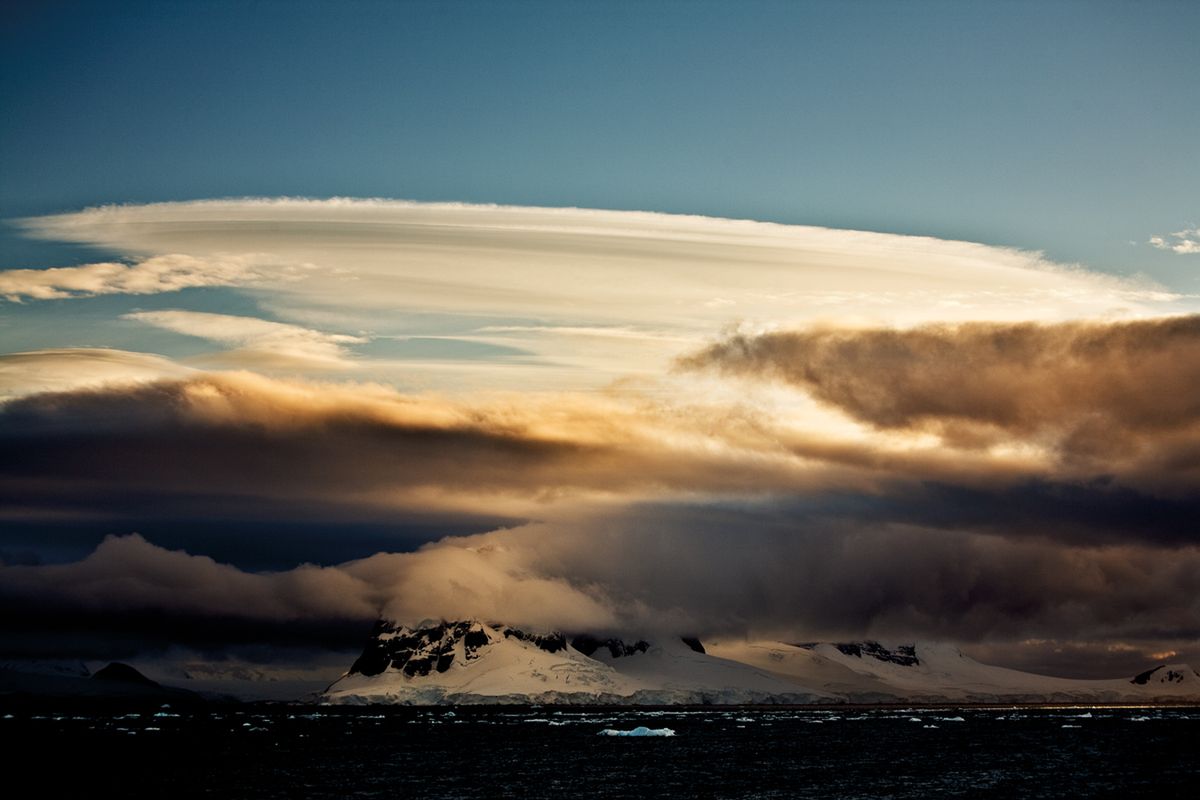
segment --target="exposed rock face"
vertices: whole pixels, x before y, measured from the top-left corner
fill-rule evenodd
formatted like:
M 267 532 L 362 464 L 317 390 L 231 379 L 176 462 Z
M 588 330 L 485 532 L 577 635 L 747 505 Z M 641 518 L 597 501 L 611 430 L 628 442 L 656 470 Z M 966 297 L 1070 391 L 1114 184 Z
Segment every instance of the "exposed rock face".
M 909 645 L 901 645 L 892 650 L 886 648 L 876 641 L 866 641 L 851 643 L 840 643 L 833 645 L 842 653 L 860 658 L 869 657 L 885 662 L 906 666 L 919 666 L 920 661 L 916 654 L 915 646 Z
M 445 622 L 428 627 L 412 630 L 381 619 L 376 624 L 364 651 L 351 667 L 349 674 L 378 675 L 390 668 L 401 671 L 409 677 L 429 675 L 433 671 L 443 673 L 450 669 L 458 652 L 467 660 L 477 658 L 480 652 L 490 644 L 490 638 L 480 623 L 471 621 Z
M 561 633 L 556 632 L 548 634 L 534 634 L 511 628 L 503 628 L 505 638 L 514 638 L 528 642 L 549 653 L 554 653 L 567 648 L 566 636 Z
M 515 639 L 532 645 L 548 653 L 560 653 L 570 647 L 589 657 L 603 648 L 614 658 L 625 657 L 647 651 L 649 643 L 642 640 L 630 643 L 614 638 L 601 639 L 587 634 L 580 634 L 569 640 L 562 632 L 534 633 L 501 625 L 484 626 L 479 621 L 459 621 L 431 623 L 412 629 L 380 619 L 375 625 L 364 651 L 350 668 L 349 674 L 379 675 L 390 669 L 399 671 L 409 677 L 426 676 L 432 673 L 445 673 L 459 657 L 468 662 L 478 658 L 494 643 L 492 636 L 498 632 L 508 639 Z
M 1135 676 L 1130 682 L 1136 685 L 1146 685 L 1154 674 L 1156 672 L 1162 669 L 1164 665 L 1160 665 Z
M 572 647 L 586 656 L 591 656 L 601 648 L 606 648 L 613 659 L 645 652 L 649 647 L 649 643 L 642 640 L 627 645 L 622 639 L 612 638 L 601 640 L 586 634 L 581 634 L 573 638 L 571 642 Z
M 1129 683 L 1137 685 L 1147 685 L 1153 680 L 1162 683 L 1169 683 L 1182 684 L 1187 676 L 1186 671 L 1182 668 L 1172 668 L 1167 665 L 1160 665 L 1135 676 Z M 1200 673 L 1192 672 L 1200 678 Z
M 704 654 L 707 652 L 699 639 L 695 637 L 681 637 L 681 641 L 685 644 L 692 650 L 700 654 Z

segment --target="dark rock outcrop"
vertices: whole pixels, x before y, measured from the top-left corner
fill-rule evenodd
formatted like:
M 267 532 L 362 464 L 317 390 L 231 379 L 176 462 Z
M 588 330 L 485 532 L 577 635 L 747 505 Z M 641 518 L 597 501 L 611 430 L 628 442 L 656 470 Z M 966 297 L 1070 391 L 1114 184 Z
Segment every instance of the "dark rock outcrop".
M 1136 675 L 1130 682 L 1131 684 L 1140 685 L 1146 685 L 1154 674 L 1158 671 L 1164 668 L 1165 665 L 1159 665 Z
M 528 642 L 547 652 L 554 653 L 565 649 L 567 645 L 565 636 L 561 633 L 539 634 L 527 633 L 517 629 L 508 628 L 504 630 L 504 637 L 517 639 Z
M 429 628 L 414 630 L 398 628 L 392 623 L 380 619 L 376 624 L 363 652 L 351 667 L 350 674 L 377 675 L 390 668 L 400 670 L 410 677 L 429 675 L 431 671 L 444 672 L 454 663 L 456 643 L 463 641 L 465 658 L 474 658 L 488 642 L 487 634 L 478 622 L 444 622 Z
M 581 634 L 573 638 L 571 642 L 572 647 L 584 655 L 589 657 L 602 647 L 607 649 L 613 658 L 633 655 L 637 653 L 643 653 L 649 648 L 649 644 L 644 640 L 640 640 L 632 644 L 627 644 L 621 639 L 611 638 L 602 640 L 586 634 Z
M 112 662 L 92 675 L 91 680 L 105 681 L 137 685 L 157 688 L 161 685 L 146 677 L 133 667 L 119 662 Z
M 876 641 L 865 641 L 852 643 L 840 643 L 833 645 L 843 654 L 861 658 L 870 657 L 884 662 L 897 664 L 903 666 L 912 666 L 919 665 L 920 661 L 915 652 L 915 646 L 909 645 L 902 645 L 893 650 L 889 650 Z

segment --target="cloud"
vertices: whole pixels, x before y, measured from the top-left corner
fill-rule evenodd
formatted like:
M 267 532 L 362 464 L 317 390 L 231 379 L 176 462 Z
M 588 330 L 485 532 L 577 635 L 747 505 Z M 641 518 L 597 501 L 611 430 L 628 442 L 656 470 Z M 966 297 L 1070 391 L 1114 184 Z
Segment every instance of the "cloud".
M 379 614 L 441 618 L 476 616 L 543 628 L 563 626 L 581 630 L 611 627 L 611 611 L 588 592 L 561 578 L 531 574 L 502 546 L 463 547 L 441 546 L 407 554 L 381 554 L 331 567 L 306 565 L 275 572 L 247 572 L 207 557 L 159 547 L 134 534 L 108 537 L 86 558 L 73 563 L 33 566 L 0 564 L 0 623 L 11 630 L 43 625 L 61 631 L 96 628 L 133 637 L 150 646 L 217 644 L 243 641 L 250 630 L 256 644 L 357 644 Z M 0 654 L 22 646 L 13 640 Z M 58 642 L 50 647 L 71 649 L 70 643 Z M 89 640 L 81 646 L 90 650 L 97 646 Z
M 1192 228 L 1174 232 L 1164 236 L 1159 235 L 1151 236 L 1147 243 L 1158 249 L 1167 250 L 1179 254 L 1200 254 L 1200 228 Z
M 1200 440 L 1200 315 L 1120 322 L 1020 323 L 969 323 L 898 329 L 821 327 L 729 337 L 681 361 L 686 368 L 712 368 L 729 374 L 781 381 L 878 430 L 937 435 L 948 446 L 966 450 L 1026 446 L 1050 455 L 1053 465 L 1076 475 L 1124 475 L 1163 485 L 1196 486 Z
M 368 339 L 361 336 L 328 333 L 295 325 L 242 316 L 179 310 L 129 312 L 122 317 L 174 332 L 236 346 L 235 350 L 208 357 L 208 361 L 222 366 L 255 367 L 262 369 L 277 368 L 341 369 L 354 365 L 344 345 L 366 343 Z
M 239 640 L 256 625 L 258 641 L 320 645 L 340 628 L 359 636 L 378 612 L 414 625 L 424 619 L 478 617 L 541 629 L 672 635 L 683 629 L 704 636 L 750 636 L 792 641 L 870 637 L 981 642 L 1070 641 L 1152 642 L 1155 648 L 1187 649 L 1200 634 L 1200 549 L 1070 546 L 900 526 L 865 530 L 801 527 L 768 514 L 693 506 L 635 509 L 440 541 L 413 553 L 385 553 L 323 569 L 305 565 L 281 572 L 248 573 L 201 556 L 163 549 L 135 536 L 108 539 L 81 562 L 42 566 L 0 566 L 0 618 L 8 620 L 31 615 L 61 631 L 87 624 L 123 626 L 126 635 L 164 644 L 186 645 L 224 635 Z
M 95 388 L 106 384 L 140 382 L 173 377 L 183 377 L 191 373 L 192 369 L 157 355 L 104 348 L 58 348 L 0 355 L 0 401 L 22 394 L 41 392 L 65 391 L 81 388 Z
M 368 618 L 375 612 L 365 588 L 344 571 L 307 565 L 279 573 L 248 573 L 205 557 L 155 547 L 136 535 L 106 538 L 88 558 L 72 564 L 3 567 L 4 591 L 29 595 L 84 608 L 101 607 L 111 612 L 151 609 L 174 615 L 245 617 L 266 621 L 287 622 L 307 618 Z
M 655 375 L 674 358 L 730 323 L 743 323 L 765 329 L 784 320 L 791 326 L 831 320 L 907 326 L 931 321 L 1069 319 L 1099 315 L 1148 316 L 1192 302 L 1147 283 L 1122 280 L 1051 262 L 1037 253 L 931 238 L 656 213 L 343 199 L 313 200 L 284 198 L 207 201 L 105 207 L 23 221 L 27 231 L 40 237 L 92 245 L 131 255 L 183 253 L 194 259 L 221 259 L 232 253 L 268 254 L 274 264 L 309 264 L 298 281 L 288 273 L 266 270 L 249 287 L 256 303 L 278 320 L 324 330 L 369 331 L 372 337 L 465 336 L 529 352 L 533 369 L 481 359 L 451 366 L 409 359 L 401 368 L 384 357 L 362 365 L 366 378 L 421 382 L 440 388 L 593 388 L 630 375 Z
M 691 491 L 761 492 L 821 482 L 808 464 L 774 445 L 749 417 L 727 409 L 709 419 L 704 409 L 668 408 L 631 397 L 580 394 L 492 395 L 465 401 L 433 395 L 407 395 L 382 386 L 273 380 L 248 373 L 213 373 L 175 381 L 22 397 L 0 407 L 0 485 L 20 494 L 25 504 L 103 510 L 132 498 L 146 506 L 154 496 L 203 515 L 186 498 L 228 497 L 257 498 L 288 514 L 316 502 L 335 502 L 362 508 L 433 508 L 496 514 L 536 514 L 560 500 L 603 497 L 626 499 Z
M 0 271 L 0 296 L 11 302 L 19 302 L 24 299 L 41 300 L 116 294 L 144 295 L 179 291 L 187 288 L 244 285 L 264 279 L 269 272 L 281 279 L 295 274 L 296 268 L 284 269 L 262 254 L 213 254 L 200 257 L 186 254 L 172 253 L 148 257 L 135 263 L 105 262 L 69 267 L 58 267 L 43 269 L 12 269 Z
M 519 553 L 533 575 L 568 576 L 578 585 L 595 585 L 627 625 L 653 626 L 655 619 L 711 633 L 746 630 L 768 635 L 917 637 L 969 641 L 1035 636 L 1087 638 L 1146 635 L 1183 639 L 1200 635 L 1200 547 L 1165 549 L 1135 545 L 1109 546 L 1072 545 L 892 524 L 865 526 L 795 521 L 762 508 L 674 507 L 632 509 L 623 515 L 573 520 L 447 542 L 470 547 L 493 541 Z
M 1200 642 L 1192 640 L 1161 640 L 1153 638 L 1120 638 L 1105 640 L 1080 640 L 1065 636 L 1061 638 L 1030 638 L 1018 640 L 977 643 L 965 648 L 971 656 L 982 662 L 1032 672 L 1084 679 L 1103 679 L 1118 676 L 1131 676 L 1164 662 L 1200 664 Z
M 1193 521 L 1200 513 L 1195 476 L 1162 455 L 1143 457 L 1136 471 L 1113 458 L 1097 473 L 1057 467 L 1055 459 L 1015 457 L 985 449 L 889 442 L 887 437 L 838 436 L 794 428 L 752 407 L 711 406 L 632 393 L 489 395 L 467 401 L 435 395 L 404 394 L 382 386 L 273 380 L 247 373 L 200 373 L 183 380 L 166 380 L 17 398 L 0 407 L 0 493 L 14 499 L 5 516 L 16 524 L 67 513 L 83 519 L 151 520 L 159 531 L 173 519 L 195 525 L 242 519 L 247 530 L 280 530 L 321 520 L 326 529 L 393 524 L 397 532 L 426 525 L 478 530 L 481 518 L 554 520 L 592 506 L 601 515 L 644 501 L 714 502 L 723 498 L 766 503 L 798 524 L 874 527 L 898 524 L 1089 544 L 1133 542 L 1177 546 L 1196 542 Z

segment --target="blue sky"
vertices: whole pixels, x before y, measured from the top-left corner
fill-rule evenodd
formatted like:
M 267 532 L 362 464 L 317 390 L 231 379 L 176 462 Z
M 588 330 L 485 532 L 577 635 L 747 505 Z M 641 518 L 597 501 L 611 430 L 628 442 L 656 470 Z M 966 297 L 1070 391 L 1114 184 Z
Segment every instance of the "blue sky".
M 32 3 L 7 7 L 0 49 L 0 216 L 10 218 L 99 204 L 251 195 L 370 196 L 684 212 L 933 236 L 1044 250 L 1051 259 L 1125 274 L 1144 272 L 1178 290 L 1197 290 L 1196 258 L 1153 249 L 1146 240 L 1200 223 L 1200 106 L 1195 102 L 1200 6 L 1190 3 L 381 3 L 257 3 Z M 88 254 L 23 244 L 7 236 L 0 267 L 39 266 L 85 261 Z

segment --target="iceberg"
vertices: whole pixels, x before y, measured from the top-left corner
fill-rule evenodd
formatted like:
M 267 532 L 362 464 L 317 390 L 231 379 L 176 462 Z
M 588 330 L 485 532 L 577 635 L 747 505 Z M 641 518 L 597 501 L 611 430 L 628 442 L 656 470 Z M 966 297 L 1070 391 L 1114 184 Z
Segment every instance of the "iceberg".
M 598 735 L 605 736 L 638 737 L 670 737 L 675 736 L 675 731 L 669 728 L 653 729 L 643 726 L 639 726 L 631 730 L 619 730 L 608 728 L 600 731 Z

